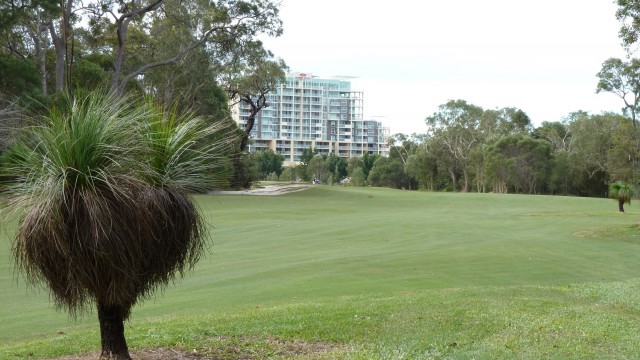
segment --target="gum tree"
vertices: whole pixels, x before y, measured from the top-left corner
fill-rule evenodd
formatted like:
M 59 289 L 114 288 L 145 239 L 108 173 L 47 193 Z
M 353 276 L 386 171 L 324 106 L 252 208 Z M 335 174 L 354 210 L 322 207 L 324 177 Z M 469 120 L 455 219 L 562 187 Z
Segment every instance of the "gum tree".
M 624 104 L 623 111 L 626 115 L 630 117 L 634 126 L 637 127 L 637 121 L 636 117 L 640 100 L 640 60 L 636 59 L 632 59 L 626 62 L 616 58 L 610 58 L 603 63 L 601 71 L 597 73 L 598 81 L 596 92 L 610 92 L 621 98 Z
M 472 156 L 481 139 L 481 122 L 484 110 L 477 106 L 470 104 L 463 100 L 452 100 L 444 104 L 439 106 L 438 111 L 431 116 L 426 118 L 426 122 L 429 129 L 429 137 L 438 139 L 444 147 L 452 161 L 462 172 L 464 180 L 464 184 L 463 191 L 468 192 L 471 187 L 471 172 L 472 166 L 471 162 Z M 452 176 L 455 187 L 455 176 Z

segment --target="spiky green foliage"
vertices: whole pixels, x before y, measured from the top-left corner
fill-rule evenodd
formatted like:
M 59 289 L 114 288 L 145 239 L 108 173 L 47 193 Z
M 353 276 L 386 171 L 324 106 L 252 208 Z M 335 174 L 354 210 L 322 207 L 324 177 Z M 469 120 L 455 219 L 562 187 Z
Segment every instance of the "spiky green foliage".
M 212 124 L 202 117 L 198 117 L 191 113 L 181 114 L 175 108 L 169 111 L 158 110 L 152 113 L 147 122 L 147 141 L 151 148 L 150 158 L 151 172 L 147 182 L 157 187 L 168 187 L 187 191 L 202 192 L 209 190 L 213 187 L 224 185 L 225 176 L 214 176 L 219 174 L 227 175 L 229 167 L 229 156 L 233 150 L 238 137 L 235 133 L 238 127 L 230 127 L 221 122 Z
M 205 139 L 219 139 L 219 127 L 206 125 L 202 119 L 160 112 L 157 108 L 147 105 L 136 108 L 126 105 L 128 99 L 120 100 L 94 94 L 77 99 L 68 98 L 65 107 L 53 112 L 38 125 L 27 129 L 6 156 L 6 172 L 17 180 L 8 188 L 10 203 L 22 211 L 13 251 L 18 264 L 32 283 L 44 282 L 50 288 L 55 304 L 76 314 L 91 303 L 120 307 L 127 318 L 134 304 L 195 264 L 204 249 L 205 226 L 186 191 L 204 189 L 212 183 L 207 180 L 213 166 L 224 160 L 219 154 L 232 139 L 211 143 Z
M 633 188 L 630 184 L 624 182 L 618 181 L 613 183 L 609 187 L 609 194 L 611 198 L 621 200 L 628 204 L 629 204 L 635 192 Z
M 146 186 L 140 179 L 146 170 L 143 154 L 147 151 L 138 127 L 145 113 L 125 106 L 124 102 L 106 100 L 94 97 L 75 100 L 67 99 L 66 106 L 52 111 L 49 117 L 38 119 L 39 124 L 26 129 L 6 156 L 6 172 L 17 179 L 8 189 L 11 203 L 23 211 L 14 246 L 15 259 L 32 283 L 45 282 L 51 290 L 55 303 L 74 313 L 92 300 L 104 299 L 113 302 L 131 302 L 132 295 L 121 295 L 128 292 L 113 286 L 127 276 L 125 268 L 117 268 L 129 260 L 125 250 L 130 239 L 137 237 L 139 229 L 131 223 L 133 218 L 151 218 L 145 209 L 139 209 L 138 194 Z
M 623 206 L 624 203 L 630 204 L 631 199 L 634 195 L 635 192 L 633 186 L 627 183 L 621 181 L 617 181 L 610 184 L 609 189 L 609 196 L 612 198 L 617 200 L 619 204 L 619 209 L 622 213 L 624 211 Z

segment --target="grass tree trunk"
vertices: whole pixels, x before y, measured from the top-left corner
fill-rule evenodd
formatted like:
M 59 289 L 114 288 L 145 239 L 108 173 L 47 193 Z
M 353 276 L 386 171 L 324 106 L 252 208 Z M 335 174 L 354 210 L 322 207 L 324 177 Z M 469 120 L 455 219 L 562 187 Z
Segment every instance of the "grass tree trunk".
M 625 203 L 624 199 L 618 199 L 619 211 L 620 212 L 624 212 L 624 201 Z
M 100 327 L 101 341 L 102 350 L 100 359 L 127 360 L 131 360 L 124 334 L 124 322 L 126 310 L 119 306 L 100 304 L 99 302 L 98 307 L 98 315 Z

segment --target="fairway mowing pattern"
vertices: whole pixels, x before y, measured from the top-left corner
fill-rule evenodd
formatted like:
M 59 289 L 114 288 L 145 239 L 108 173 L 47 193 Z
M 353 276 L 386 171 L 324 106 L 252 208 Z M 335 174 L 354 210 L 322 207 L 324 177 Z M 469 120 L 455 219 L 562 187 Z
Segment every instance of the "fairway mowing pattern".
M 319 186 L 302 192 L 270 197 L 222 195 L 203 195 L 196 198 L 211 228 L 212 240 L 211 253 L 197 265 L 196 269 L 164 292 L 163 296 L 134 307 L 131 331 L 135 332 L 141 321 L 211 316 L 214 322 L 229 314 L 246 314 L 254 309 L 284 309 L 291 312 L 291 305 L 309 311 L 308 304 L 315 304 L 326 313 L 328 330 L 317 340 L 358 341 L 357 337 L 335 336 L 336 329 L 331 329 L 333 305 L 354 299 L 357 308 L 371 299 L 390 299 L 383 308 L 372 309 L 372 313 L 383 312 L 383 318 L 406 311 L 407 294 L 442 298 L 442 304 L 428 302 L 428 312 L 418 316 L 446 321 L 454 303 L 464 297 L 464 310 L 473 314 L 473 304 L 489 309 L 498 297 L 505 313 L 523 312 L 522 324 L 546 316 L 544 310 L 534 311 L 527 318 L 527 303 L 540 308 L 571 305 L 582 315 L 582 309 L 595 306 L 590 299 L 577 301 L 559 295 L 568 284 L 594 286 L 634 281 L 639 278 L 637 228 L 639 213 L 630 206 L 625 214 L 618 214 L 615 201 L 606 199 L 488 194 L 436 193 L 370 188 L 347 188 Z M 0 333 L 0 344 L 96 328 L 92 315 L 77 324 L 51 309 L 45 292 L 34 293 L 14 281 L 9 254 L 9 235 L 4 234 L 5 244 L 1 248 L 0 300 L 11 305 L 0 311 L 0 318 L 6 326 Z M 412 331 L 431 339 L 434 343 L 426 345 L 397 329 L 386 334 L 378 332 L 376 339 L 402 353 L 402 346 L 415 355 L 419 349 L 452 354 L 470 345 L 461 340 L 447 340 L 466 326 L 464 321 L 450 328 L 429 326 L 429 332 L 420 329 L 424 321 L 416 321 Z M 497 334 L 497 328 L 506 324 L 499 312 L 492 312 L 497 324 L 487 323 L 483 343 L 511 341 L 511 348 L 519 348 L 532 329 Z M 563 338 L 563 332 L 552 329 L 541 334 L 549 340 Z M 527 289 L 527 299 L 508 298 L 519 289 Z M 637 315 L 634 307 L 629 315 L 634 320 L 626 325 L 635 328 Z M 583 326 L 595 326 L 591 321 L 580 315 Z M 409 339 L 396 345 L 393 336 Z M 365 346 L 362 351 L 386 352 Z M 390 327 L 395 327 L 399 315 L 395 315 Z M 271 327 L 268 335 L 279 335 Z M 285 336 L 298 336 L 282 330 Z M 635 344 L 637 338 L 624 340 Z M 603 316 L 611 316 L 607 309 Z

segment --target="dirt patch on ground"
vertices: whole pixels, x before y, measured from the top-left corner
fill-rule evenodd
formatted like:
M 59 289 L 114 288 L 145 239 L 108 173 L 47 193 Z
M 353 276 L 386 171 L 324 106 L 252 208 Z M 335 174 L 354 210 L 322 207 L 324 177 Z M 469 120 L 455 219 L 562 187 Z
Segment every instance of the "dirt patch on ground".
M 195 354 L 189 354 L 188 352 L 173 350 L 168 350 L 156 349 L 158 350 L 135 351 L 131 351 L 130 354 L 133 360 L 189 360 L 196 359 L 201 360 L 208 359 Z M 97 352 L 75 356 L 70 356 L 53 359 L 56 360 L 94 360 L 99 359 L 101 353 Z
M 293 183 L 291 184 L 277 184 L 260 186 L 256 186 L 255 188 L 247 190 L 231 191 L 213 191 L 209 194 L 230 195 L 280 195 L 293 192 L 302 191 L 314 186 L 310 184 Z
M 131 351 L 130 354 L 133 360 L 255 360 L 275 358 L 284 359 L 315 359 L 326 358 L 346 350 L 346 345 L 317 342 L 308 342 L 300 340 L 289 340 L 272 337 L 263 338 L 251 337 L 219 337 L 208 341 L 200 347 L 189 351 L 174 349 L 152 349 Z M 99 358 L 99 352 L 58 358 L 54 360 L 95 360 Z

